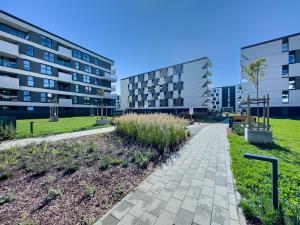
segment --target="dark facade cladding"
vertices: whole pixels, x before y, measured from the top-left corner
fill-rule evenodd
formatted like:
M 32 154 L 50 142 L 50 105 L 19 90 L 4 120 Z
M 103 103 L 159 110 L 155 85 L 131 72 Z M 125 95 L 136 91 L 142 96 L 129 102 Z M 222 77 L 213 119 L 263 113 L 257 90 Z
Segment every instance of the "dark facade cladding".
M 7 13 L 0 10 L 0 102 L 0 115 L 12 115 L 19 118 L 48 117 L 50 105 L 55 103 L 59 108 L 59 116 L 65 116 L 86 115 L 93 114 L 99 104 L 104 104 L 110 114 L 115 106 L 115 97 L 111 95 L 112 87 L 112 82 L 117 81 L 111 66 L 115 63 L 111 60 L 55 35 Z M 105 93 L 101 98 L 98 94 L 98 89 L 103 89 Z M 3 83 L 13 83 L 17 81 L 18 84 L 14 87 L 9 86 Z M 31 27 L 24 27 L 23 22 Z M 54 40 L 51 36 L 55 36 L 58 40 Z M 60 103 L 60 101 L 65 102 L 67 99 L 67 104 Z M 37 27 L 41 33 L 36 31 Z
M 282 118 L 300 118 L 300 107 L 290 107 L 286 106 L 288 107 L 270 107 L 269 109 L 269 113 L 270 117 L 276 118 L 277 117 Z M 251 107 L 251 115 L 256 115 L 257 109 L 258 108 L 254 107 L 255 106 Z M 263 114 L 263 108 L 261 107 L 259 107 L 259 112 L 262 117 Z
M 229 87 L 222 87 L 222 104 L 223 108 L 232 108 L 234 112 L 235 111 L 236 105 L 236 95 L 235 86 L 231 86 Z

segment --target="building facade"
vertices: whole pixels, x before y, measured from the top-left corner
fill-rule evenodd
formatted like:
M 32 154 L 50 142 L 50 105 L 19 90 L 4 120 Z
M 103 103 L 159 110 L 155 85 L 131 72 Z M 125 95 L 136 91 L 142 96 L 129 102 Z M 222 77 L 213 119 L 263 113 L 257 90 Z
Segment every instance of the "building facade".
M 270 98 L 270 116 L 281 116 L 285 117 L 296 116 L 300 116 L 300 33 L 299 33 L 244 47 L 241 50 L 241 66 L 247 66 L 257 58 L 264 58 L 266 61 L 266 67 L 264 70 L 264 77 L 259 80 L 259 97 L 269 94 Z M 243 72 L 241 73 L 242 83 L 242 99 L 246 100 L 248 95 L 252 98 L 256 98 L 256 89 L 254 84 L 250 80 L 247 74 Z M 252 110 L 254 114 L 256 110 L 254 106 Z
M 210 109 L 211 111 L 222 112 L 234 112 L 239 113 L 242 111 L 241 104 L 241 85 L 236 85 L 232 86 L 218 87 L 211 89 L 210 94 L 211 92 L 211 98 Z
M 13 115 L 18 118 L 49 117 L 49 107 L 53 105 L 59 109 L 59 116 L 84 115 L 94 114 L 98 104 L 103 103 L 108 109 L 109 114 L 115 106 L 115 97 L 112 93 L 116 88 L 111 84 L 116 81 L 116 76 L 113 67 L 114 61 L 84 48 L 36 26 L 3 11 L 0 11 L 0 115 Z M 104 97 L 97 94 L 99 89 L 103 89 L 105 92 Z
M 207 111 L 209 100 L 209 86 L 211 82 L 210 78 L 211 74 L 210 69 L 212 65 L 210 60 L 207 57 L 171 66 L 129 77 L 121 80 L 121 108 L 124 110 L 128 109 L 138 111 L 163 112 L 178 113 L 183 111 L 187 111 L 192 108 L 196 111 Z
M 117 95 L 116 104 L 116 110 L 119 111 L 121 110 L 121 100 L 120 95 Z

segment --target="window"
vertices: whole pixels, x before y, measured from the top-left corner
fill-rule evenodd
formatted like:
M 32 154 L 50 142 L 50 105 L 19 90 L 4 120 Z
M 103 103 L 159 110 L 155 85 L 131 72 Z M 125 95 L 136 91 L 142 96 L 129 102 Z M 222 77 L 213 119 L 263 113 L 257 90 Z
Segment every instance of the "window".
M 296 61 L 295 52 L 293 51 L 289 53 L 289 63 L 291 64 L 296 63 Z
M 43 80 L 43 87 L 45 88 L 54 89 L 55 85 L 54 84 L 54 80 L 44 79 Z
M 94 64 L 99 65 L 99 61 L 96 57 L 94 60 Z
M 75 69 L 80 70 L 80 63 L 76 61 L 75 62 Z
M 30 71 L 31 67 L 30 65 L 30 61 L 26 60 L 24 60 L 23 63 L 23 69 L 27 71 Z
M 94 79 L 94 84 L 97 85 L 99 85 L 99 82 L 97 78 Z
M 27 85 L 31 87 L 34 87 L 35 86 L 34 77 L 30 76 L 28 76 L 27 79 Z
M 77 96 L 73 96 L 73 104 L 77 104 L 78 102 L 78 97 Z
M 54 62 L 55 59 L 54 54 L 46 51 L 44 51 L 43 54 L 43 59 L 47 61 Z
M 288 103 L 289 101 L 289 91 L 282 91 L 282 103 Z
M 79 93 L 80 92 L 79 85 L 76 84 L 75 87 L 75 92 Z
M 29 40 L 29 34 L 25 32 L 18 30 L 5 24 L 1 23 L 0 24 L 0 30 L 13 35 L 24 39 Z
M 283 65 L 282 68 L 282 77 L 286 77 L 289 76 L 289 65 Z
M 96 75 L 100 75 L 100 69 L 96 68 L 96 72 L 95 70 L 96 74 Z
M 84 97 L 84 104 L 90 104 L 90 97 Z
M 72 80 L 77 81 L 78 79 L 77 73 L 73 72 L 72 75 Z
M 290 79 L 289 77 L 289 90 L 295 90 L 296 88 L 296 78 L 295 77 L 291 77 Z
M 52 67 L 47 65 L 41 64 L 40 67 L 40 72 L 43 74 L 52 75 Z
M 90 62 L 90 56 L 88 54 L 84 53 L 82 53 L 82 60 L 89 62 Z
M 73 49 L 72 51 L 72 55 L 73 57 L 81 59 L 81 52 L 79 50 Z
M 52 40 L 44 36 L 42 36 L 41 35 L 40 44 L 49 48 L 52 48 Z
M 34 107 L 32 106 L 27 106 L 27 111 L 34 111 Z
M 90 83 L 90 76 L 86 75 L 83 75 L 83 82 L 86 83 Z
M 24 92 L 23 90 L 23 100 L 27 102 L 31 101 L 31 96 L 30 91 L 25 90 Z
M 27 45 L 27 48 L 26 53 L 28 56 L 32 56 L 33 58 L 34 54 L 34 47 L 30 45 Z
M 85 86 L 85 93 L 87 94 L 91 94 L 91 87 L 87 86 Z
M 282 41 L 282 52 L 286 52 L 289 51 L 289 45 L 288 38 L 284 38 Z
M 47 93 L 40 93 L 40 101 L 43 102 L 47 102 Z
M 84 71 L 90 73 L 92 72 L 92 67 L 89 65 L 84 64 Z

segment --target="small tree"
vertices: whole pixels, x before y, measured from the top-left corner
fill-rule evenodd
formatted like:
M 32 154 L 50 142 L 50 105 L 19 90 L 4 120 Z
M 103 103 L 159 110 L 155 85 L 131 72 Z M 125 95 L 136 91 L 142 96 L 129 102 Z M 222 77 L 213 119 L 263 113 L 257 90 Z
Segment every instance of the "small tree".
M 105 94 L 105 93 L 104 89 L 100 89 L 102 88 L 98 89 L 97 94 L 98 95 L 101 97 L 101 120 L 103 120 L 103 98 Z M 98 106 L 97 108 L 97 117 L 98 115 Z
M 259 104 L 258 100 L 259 86 L 259 80 L 263 78 L 264 76 L 264 70 L 266 67 L 266 63 L 265 65 L 266 60 L 263 58 L 259 58 L 254 61 L 248 66 L 247 67 L 243 66 L 243 72 L 247 74 L 252 82 L 253 82 L 256 88 L 257 106 L 257 116 L 259 122 Z

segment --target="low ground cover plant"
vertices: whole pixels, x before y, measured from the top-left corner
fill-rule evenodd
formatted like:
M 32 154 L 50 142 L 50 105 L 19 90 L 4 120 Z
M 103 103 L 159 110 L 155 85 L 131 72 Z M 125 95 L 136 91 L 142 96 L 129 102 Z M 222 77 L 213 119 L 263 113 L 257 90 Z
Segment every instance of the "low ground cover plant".
M 243 136 L 232 133 L 228 135 L 230 143 L 230 152 L 232 163 L 232 168 L 237 187 L 243 199 L 240 204 L 250 224 L 283 224 L 300 225 L 300 133 L 300 120 L 278 119 L 270 119 L 274 138 L 274 144 L 257 146 L 258 145 L 252 145 L 246 142 Z M 243 156 L 244 153 L 249 153 L 261 155 L 273 156 L 278 159 L 279 171 L 279 189 L 280 209 L 274 212 L 272 205 L 272 191 L 271 193 L 272 184 L 270 163 L 246 159 Z
M 190 112 L 182 112 L 178 114 L 180 117 L 188 119 L 192 119 L 197 122 L 203 122 L 210 123 L 222 121 L 225 119 L 226 119 L 226 117 L 219 113 L 211 112 L 194 112 L 192 116 L 188 113 Z
M 6 124 L 8 125 L 4 125 L 0 126 L 0 142 L 6 140 L 10 140 L 15 138 L 16 136 L 16 131 L 15 127 L 11 124 Z
M 134 140 L 142 144 L 155 147 L 158 151 L 163 152 L 167 149 L 171 150 L 187 137 L 187 129 L 188 121 L 184 119 L 178 118 L 171 115 L 165 114 L 140 114 L 140 115 L 132 113 L 133 114 L 128 114 L 115 118 L 113 122 L 115 123 L 117 133 L 121 135 Z

